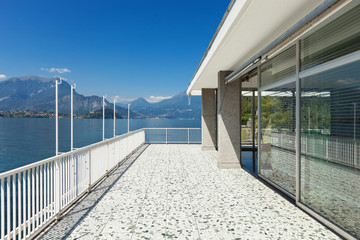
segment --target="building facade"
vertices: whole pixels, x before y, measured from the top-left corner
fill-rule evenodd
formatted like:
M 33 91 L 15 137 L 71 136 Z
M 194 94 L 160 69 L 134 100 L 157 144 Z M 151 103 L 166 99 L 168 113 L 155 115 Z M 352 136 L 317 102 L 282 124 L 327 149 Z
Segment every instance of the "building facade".
M 187 90 L 187 95 L 202 95 L 202 138 L 203 150 L 214 149 L 218 150 L 218 168 L 242 168 L 272 185 L 296 201 L 296 205 L 345 238 L 351 239 L 360 238 L 360 53 L 360 1 L 301 0 L 287 1 L 236 0 L 231 2 Z

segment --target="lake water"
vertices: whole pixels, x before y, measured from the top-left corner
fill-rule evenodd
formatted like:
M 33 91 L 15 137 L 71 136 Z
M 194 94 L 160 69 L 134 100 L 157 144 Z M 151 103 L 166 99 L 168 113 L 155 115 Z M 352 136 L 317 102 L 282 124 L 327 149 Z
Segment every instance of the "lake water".
M 55 155 L 55 119 L 3 118 L 0 121 L 0 172 L 4 172 L 24 165 L 50 157 Z M 74 119 L 74 147 L 79 148 L 102 140 L 102 119 Z M 130 131 L 142 128 L 172 128 L 201 128 L 201 120 L 179 120 L 157 119 L 130 119 Z M 65 152 L 70 151 L 70 119 L 59 119 L 59 152 Z M 127 132 L 127 119 L 118 119 L 116 122 L 116 135 L 120 135 Z M 105 138 L 109 138 L 113 137 L 113 119 L 107 119 L 105 122 Z

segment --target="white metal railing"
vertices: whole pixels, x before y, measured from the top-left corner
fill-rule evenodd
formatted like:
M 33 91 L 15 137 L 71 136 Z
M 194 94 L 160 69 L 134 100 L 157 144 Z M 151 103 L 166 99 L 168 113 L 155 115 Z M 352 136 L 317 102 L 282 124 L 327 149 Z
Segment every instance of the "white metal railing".
M 332 136 L 322 135 L 310 135 L 302 134 L 301 139 L 301 153 L 309 156 L 317 158 L 355 168 L 360 169 L 360 141 L 351 139 Z M 291 151 L 295 151 L 295 133 L 291 132 L 283 132 L 281 133 L 271 133 L 271 145 Z
M 145 134 L 145 143 L 150 144 L 200 144 L 201 142 L 201 128 L 144 128 Z
M 0 174 L 0 231 L 1 239 L 24 239 L 32 237 L 47 226 L 76 201 L 86 193 L 122 161 L 144 143 L 145 137 L 145 131 L 141 129 L 81 148 L 31 164 Z

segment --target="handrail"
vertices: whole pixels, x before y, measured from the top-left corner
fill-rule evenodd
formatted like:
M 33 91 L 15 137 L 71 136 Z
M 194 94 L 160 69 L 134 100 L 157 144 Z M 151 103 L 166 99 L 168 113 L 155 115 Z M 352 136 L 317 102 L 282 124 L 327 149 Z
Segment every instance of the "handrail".
M 86 146 L 69 152 L 17 168 L 0 174 L 0 239 L 17 239 L 32 238 L 56 219 L 74 203 L 93 188 L 98 183 L 145 142 L 145 129 L 140 129 L 119 136 Z
M 80 152 L 91 149 L 104 144 L 113 142 L 114 141 L 125 138 L 134 134 L 138 132 L 140 132 L 144 130 L 145 129 L 137 129 L 139 130 L 131 131 L 131 132 L 120 135 L 113 138 L 108 139 L 79 148 L 75 150 L 63 153 L 61 155 L 49 157 L 49 158 L 42 160 L 13 169 L 2 173 L 0 173 L 0 179 L 2 179 L 11 175 L 15 174 L 24 170 L 30 169 L 41 165 L 47 163 L 51 162 L 59 158 L 67 157 Z
M 76 148 L 75 150 L 63 153 L 61 155 L 55 156 L 50 157 L 43 160 L 40 160 L 36 162 L 19 167 L 2 173 L 0 173 L 0 179 L 4 178 L 10 175 L 15 174 L 24 170 L 25 170 L 36 167 L 43 164 L 53 161 L 59 158 L 70 156 L 71 154 L 75 154 L 79 152 L 93 148 L 103 144 L 107 142 L 109 143 L 126 137 L 135 133 L 140 132 L 144 130 L 151 129 L 167 129 L 165 128 L 142 128 L 137 130 L 136 130 L 108 139 L 79 148 Z M 166 128 L 169 129 L 202 129 L 200 128 Z
M 156 130 L 155 129 L 161 130 L 162 129 L 179 129 L 183 130 L 190 129 L 199 129 L 199 130 L 202 128 L 142 128 L 145 130 L 152 129 Z
M 145 134 L 145 143 L 152 144 L 197 144 L 201 143 L 201 128 L 144 128 Z M 155 132 L 153 131 L 151 130 L 155 130 Z
M 166 130 L 166 143 L 199 143 L 201 140 L 201 128 L 143 128 L 92 144 L 55 156 L 26 165 L 0 174 L 0 239 L 18 239 L 31 238 L 35 236 L 55 220 L 60 218 L 61 214 L 65 211 L 86 194 L 121 163 L 143 144 L 146 143 L 147 134 L 153 136 L 151 130 Z

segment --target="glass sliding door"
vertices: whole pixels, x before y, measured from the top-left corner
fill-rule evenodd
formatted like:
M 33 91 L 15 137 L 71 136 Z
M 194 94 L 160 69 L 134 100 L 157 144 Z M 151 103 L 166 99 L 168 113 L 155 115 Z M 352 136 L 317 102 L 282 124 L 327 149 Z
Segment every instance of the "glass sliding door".
M 259 157 L 258 175 L 295 199 L 298 205 L 345 237 L 353 236 L 360 238 L 360 26 L 360 3 L 354 1 L 297 40 L 296 44 L 288 47 L 273 57 L 265 58 L 259 68 Z
M 242 91 L 241 110 L 241 164 L 243 168 L 252 173 L 257 174 L 257 113 L 256 111 L 257 107 L 257 93 L 254 89 L 250 91 Z
M 258 99 L 257 95 L 258 83 L 258 72 L 257 68 L 240 78 L 242 91 L 241 94 L 241 162 L 242 168 L 255 175 L 257 175 L 257 135 L 257 111 Z
M 259 171 L 260 176 L 268 180 L 279 187 L 290 195 L 295 195 L 296 172 L 295 137 L 296 120 L 295 116 L 296 98 L 295 58 L 296 52 L 295 46 L 293 46 L 267 61 L 260 66 L 260 92 L 261 96 L 260 100 L 261 104 L 260 108 L 261 112 L 261 123 Z
M 360 4 L 314 32 L 300 40 L 301 68 L 305 73 L 300 73 L 301 81 L 301 161 L 300 184 L 300 202 L 344 229 L 355 236 L 360 237 L 360 104 Z
M 280 88 L 274 88 L 261 92 L 261 143 L 260 174 L 264 177 L 277 185 L 291 194 L 295 195 L 296 162 L 295 147 L 295 82 L 294 82 Z
M 301 148 L 301 190 L 300 201 L 339 225 L 360 236 L 360 128 L 360 116 L 359 112 L 360 100 L 360 61 L 301 79 Z

